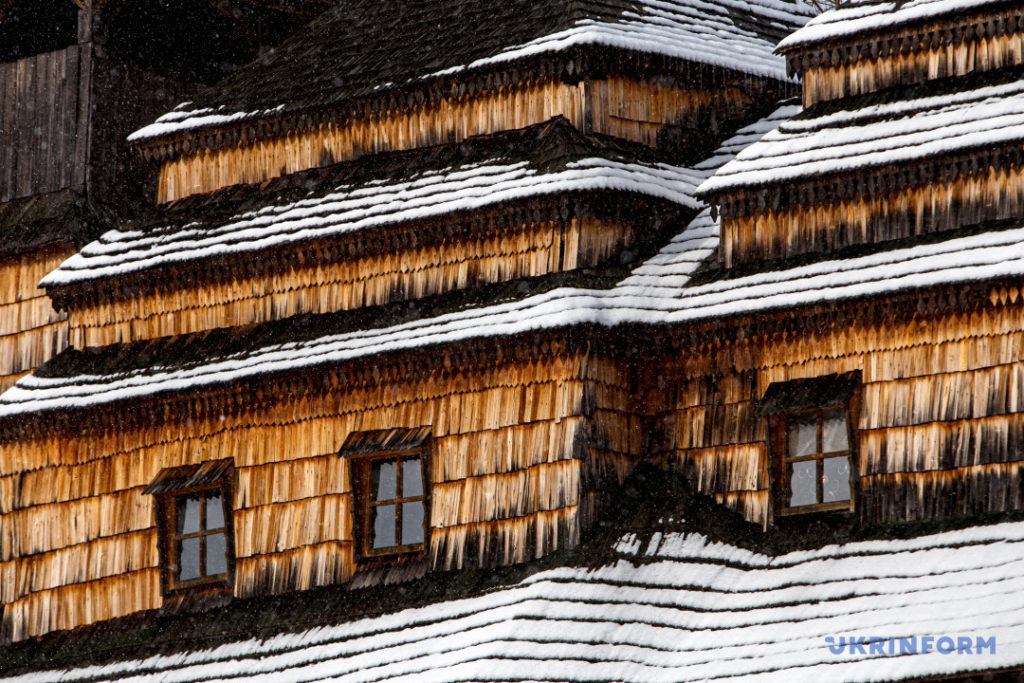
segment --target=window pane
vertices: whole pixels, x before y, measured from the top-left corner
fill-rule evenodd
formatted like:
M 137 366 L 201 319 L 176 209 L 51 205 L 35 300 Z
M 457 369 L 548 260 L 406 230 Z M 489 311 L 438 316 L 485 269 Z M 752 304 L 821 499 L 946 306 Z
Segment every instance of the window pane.
M 372 463 L 372 477 L 371 496 L 374 501 L 392 500 L 396 498 L 397 484 L 397 469 L 395 460 L 374 460 Z
M 372 548 L 376 549 L 383 548 L 392 547 L 396 545 L 395 533 L 396 527 L 396 516 L 397 506 L 392 504 L 373 507 L 372 512 L 373 516 L 372 527 Z
M 200 508 L 200 493 L 195 493 L 183 496 L 179 496 L 176 500 L 177 506 L 177 531 L 178 535 L 195 533 L 200 530 L 199 510 Z
M 221 492 L 218 488 L 217 490 L 206 492 L 206 524 L 205 529 L 210 530 L 224 528 L 224 516 L 222 496 Z
M 424 505 L 422 501 L 407 503 L 403 503 L 402 512 L 402 533 L 401 544 L 406 545 L 424 543 Z
M 827 453 L 849 451 L 849 446 L 847 419 L 847 413 L 845 408 L 835 408 L 823 411 L 823 452 Z
M 790 463 L 790 494 L 789 507 L 815 504 L 817 500 L 817 460 Z
M 223 574 L 227 572 L 227 549 L 226 536 L 223 532 L 206 536 L 206 574 L 209 576 Z
M 790 416 L 788 420 L 788 456 L 793 457 L 811 455 L 817 452 L 816 437 L 816 416 L 813 412 Z
M 180 540 L 178 546 L 179 571 L 178 576 L 178 580 L 183 581 L 198 578 L 200 574 L 199 559 L 200 561 L 200 539 L 197 537 Z
M 839 457 L 835 458 L 828 458 L 823 461 L 823 502 L 833 502 L 850 500 L 850 466 L 848 457 Z
M 419 457 L 402 459 L 403 497 L 413 497 L 423 495 L 423 486 L 421 466 L 421 461 Z

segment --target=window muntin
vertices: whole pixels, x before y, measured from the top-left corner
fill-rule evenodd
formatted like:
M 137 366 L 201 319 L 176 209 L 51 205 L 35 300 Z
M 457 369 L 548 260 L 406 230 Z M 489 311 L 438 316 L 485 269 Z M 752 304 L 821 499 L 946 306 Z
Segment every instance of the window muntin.
M 210 583 L 221 583 L 227 580 L 230 562 L 228 538 L 227 513 L 223 487 L 215 486 L 174 496 L 172 505 L 168 505 L 172 518 L 168 526 L 171 530 L 168 546 L 168 572 L 171 589 Z
M 853 496 L 851 483 L 852 471 L 852 457 L 849 409 L 845 404 L 791 413 L 783 416 L 781 441 L 784 445 L 781 472 L 783 514 L 790 513 L 851 508 Z
M 373 453 L 354 458 L 356 477 L 357 511 L 360 516 L 360 550 L 363 557 L 373 557 L 425 550 L 427 531 L 427 496 L 423 450 L 416 448 L 400 452 Z
M 368 491 L 364 492 L 369 513 L 364 542 L 364 553 L 370 555 L 384 554 L 422 548 L 425 541 L 425 503 L 422 456 L 419 452 L 367 459 L 366 464 L 370 472 Z
M 229 589 L 233 582 L 234 571 L 233 496 L 235 469 L 231 457 L 196 464 L 165 468 L 146 488 L 143 493 L 154 497 L 159 546 L 162 591 L 165 595 L 197 589 L 208 590 L 212 588 Z

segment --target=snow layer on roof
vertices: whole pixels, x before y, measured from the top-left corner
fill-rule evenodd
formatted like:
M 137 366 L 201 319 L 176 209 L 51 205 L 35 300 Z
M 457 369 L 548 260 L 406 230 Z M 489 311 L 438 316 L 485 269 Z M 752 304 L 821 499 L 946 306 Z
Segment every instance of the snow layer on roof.
M 810 14 L 808 6 L 791 2 L 764 0 L 749 2 L 741 0 L 637 0 L 635 12 L 627 12 L 621 19 L 606 21 L 585 19 L 568 29 L 547 35 L 518 46 L 512 46 L 495 55 L 433 73 L 431 77 L 508 62 L 544 53 L 551 53 L 582 45 L 600 45 L 674 57 L 780 80 L 787 80 L 784 63 L 774 52 L 774 45 L 752 29 L 741 27 L 732 13 L 748 13 L 756 22 L 758 17 L 795 26 L 802 24 Z
M 632 10 L 616 16 L 614 3 L 608 3 L 605 11 L 581 18 L 568 28 L 559 26 L 521 44 L 505 45 L 484 56 L 417 74 L 400 82 L 377 83 L 359 96 L 380 92 L 390 87 L 399 88 L 428 79 L 482 67 L 500 66 L 537 55 L 555 53 L 580 46 L 604 46 L 677 58 L 779 80 L 788 80 L 784 60 L 773 52 L 778 36 L 804 24 L 813 13 L 811 6 L 800 0 L 634 0 Z M 216 106 L 185 103 L 130 135 L 132 142 L 174 135 L 193 129 L 212 128 L 282 113 L 295 103 L 278 101 L 260 106 L 221 103 Z M 332 95 L 326 92 L 323 106 L 329 106 Z M 417 44 L 418 37 L 414 35 L 405 39 Z
M 699 220 L 676 242 L 681 248 L 673 264 L 649 263 L 645 272 L 638 272 L 612 290 L 557 289 L 519 301 L 476 308 L 387 327 L 325 336 L 313 340 L 270 345 L 240 354 L 209 357 L 194 365 L 165 367 L 159 365 L 109 374 L 56 377 L 26 376 L 0 396 L 0 417 L 53 410 L 88 407 L 165 392 L 183 391 L 280 371 L 292 371 L 382 353 L 477 338 L 493 337 L 584 324 L 604 325 L 677 323 L 768 311 L 945 284 L 1024 275 L 1024 228 L 985 233 L 841 260 L 828 261 L 687 287 L 686 281 L 696 265 L 684 255 L 694 250 L 709 253 L 709 238 Z
M 688 283 L 692 274 L 713 254 L 719 243 L 719 227 L 717 221 L 712 219 L 710 209 L 705 208 L 691 222 L 684 231 L 677 235 L 653 257 L 634 270 L 618 287 L 619 292 L 637 291 L 661 297 L 682 295 L 684 286 Z M 802 109 L 797 105 L 784 105 L 763 119 L 741 129 L 732 137 L 725 141 L 713 155 L 695 166 L 694 171 L 706 177 L 711 175 L 745 148 L 761 139 L 765 134 L 776 129 L 780 122 L 798 114 Z M 653 288 L 645 292 L 643 288 Z
M 10 683 L 95 681 L 174 682 L 235 680 L 344 681 L 626 681 L 639 683 L 729 680 L 756 682 L 899 680 L 1014 667 L 1024 663 L 1024 523 L 1014 522 L 897 540 L 867 541 L 772 556 L 717 542 L 695 532 L 657 532 L 647 543 L 630 534 L 615 544 L 620 557 L 599 568 L 561 567 L 535 573 L 517 583 L 476 596 L 262 639 L 241 640 L 216 647 L 59 671 L 36 672 L 6 679 Z M 881 638 L 879 649 L 829 649 L 841 638 Z M 939 653 L 937 640 L 944 637 L 970 639 L 970 652 Z M 914 639 L 918 653 L 901 652 L 901 638 Z M 923 652 L 925 638 L 932 638 L 930 653 Z M 979 651 L 978 639 L 992 644 Z
M 949 15 L 968 12 L 990 5 L 1005 4 L 1005 0 L 910 0 L 905 2 L 855 2 L 823 13 L 781 41 L 777 47 L 781 51 L 813 43 L 819 43 L 860 34 L 897 29 L 907 24 L 940 19 Z
M 54 410 L 91 407 L 160 393 L 183 391 L 280 371 L 290 371 L 382 353 L 432 345 L 579 325 L 661 324 L 697 321 L 883 294 L 930 286 L 1024 275 L 1024 227 L 971 235 L 850 258 L 824 261 L 790 268 L 690 285 L 691 276 L 713 253 L 717 245 L 717 226 L 706 209 L 664 248 L 611 290 L 558 289 L 517 301 L 473 308 L 387 327 L 327 335 L 311 340 L 268 345 L 241 353 L 209 356 L 188 366 L 155 364 L 142 370 L 50 377 L 29 374 L 0 396 L 0 417 Z M 794 109 L 787 106 L 759 123 L 744 129 L 692 173 L 706 174 L 728 159 L 729 153 L 773 127 Z
M 796 179 L 851 171 L 871 167 L 895 165 L 984 146 L 990 147 L 1024 140 L 1024 80 L 1011 83 L 985 87 L 941 97 L 928 97 L 891 104 L 882 104 L 810 118 L 782 122 L 778 129 L 747 148 L 697 189 L 698 195 L 715 194 L 744 187 L 772 185 Z
M 157 137 L 170 134 L 179 130 L 186 121 L 189 128 L 221 127 L 234 123 L 271 116 L 283 112 L 285 108 L 283 104 L 269 109 L 246 112 L 234 112 L 225 108 L 206 108 L 192 109 L 193 102 L 187 101 L 178 105 L 170 112 L 159 117 L 157 121 L 130 134 L 127 139 L 132 142 L 150 137 Z
M 60 286 L 229 253 L 250 252 L 379 226 L 460 212 L 537 196 L 578 191 L 611 190 L 632 192 L 675 202 L 696 209 L 699 205 L 692 197 L 694 188 L 705 176 L 697 171 L 661 164 L 628 163 L 600 158 L 589 158 L 568 162 L 563 169 L 544 173 L 524 162 L 498 160 L 425 173 L 399 182 L 382 182 L 338 187 L 333 191 L 282 205 L 274 205 L 232 217 L 216 227 L 191 225 L 132 231 L 112 230 L 89 244 L 40 281 L 41 286 Z

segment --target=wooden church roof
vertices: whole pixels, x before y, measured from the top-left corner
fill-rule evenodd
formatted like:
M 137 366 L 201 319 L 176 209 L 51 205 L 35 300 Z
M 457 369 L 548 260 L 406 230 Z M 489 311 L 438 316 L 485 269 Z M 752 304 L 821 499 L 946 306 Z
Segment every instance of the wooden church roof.
M 52 289 L 131 274 L 142 277 L 173 264 L 286 248 L 299 243 L 432 218 L 508 205 L 520 211 L 524 200 L 583 192 L 619 191 L 647 196 L 697 209 L 692 190 L 705 177 L 701 173 L 656 161 L 648 149 L 596 135 L 585 136 L 562 118 L 536 126 L 439 147 L 376 155 L 329 167 L 287 175 L 264 184 L 232 187 L 216 193 L 182 200 L 153 216 L 108 232 L 49 274 L 40 285 Z
M 422 93 L 429 85 L 440 95 L 459 97 L 470 73 L 520 69 L 516 78 L 543 73 L 581 76 L 580 50 L 592 48 L 673 59 L 781 80 L 785 78 L 783 64 L 771 53 L 777 41 L 811 16 L 807 6 L 788 0 L 753 0 L 748 2 L 689 0 L 558 0 L 540 3 L 530 0 L 479 1 L 451 0 L 352 0 L 329 10 L 274 52 L 235 73 L 131 136 L 144 147 L 195 128 L 220 127 L 257 119 L 269 119 L 296 112 L 331 109 L 356 99 L 377 99 L 389 93 Z M 615 56 L 605 68 L 620 68 L 626 62 Z M 556 61 L 541 69 L 541 62 L 556 57 Z
M 110 634 L 98 638 L 106 647 L 97 663 L 43 667 L 9 680 L 114 681 L 300 680 L 305 681 L 571 681 L 715 681 L 772 683 L 805 680 L 861 682 L 884 680 L 928 679 L 1024 666 L 1021 635 L 1024 618 L 1024 523 L 1016 521 L 874 540 L 857 540 L 786 552 L 758 551 L 726 537 L 697 530 L 688 520 L 669 516 L 641 532 L 626 532 L 602 546 L 588 547 L 589 561 L 578 556 L 521 572 L 520 577 L 468 594 L 454 595 L 384 612 L 271 631 L 254 617 L 241 617 L 262 627 L 260 635 L 247 637 L 229 625 L 212 643 L 179 639 L 153 652 L 146 640 Z M 845 647 L 834 652 L 841 639 L 882 637 L 881 650 Z M 937 652 L 942 637 L 969 638 L 971 651 Z M 915 653 L 900 649 L 902 637 L 915 645 Z M 993 644 L 978 657 L 979 639 Z
M 970 306 L 990 300 L 993 284 L 1024 275 L 1024 221 L 1011 221 L 968 227 L 949 233 L 922 236 L 806 258 L 782 259 L 762 265 L 756 270 L 715 270 L 718 227 L 706 208 L 659 252 L 610 289 L 562 287 L 496 303 L 462 303 L 439 313 L 426 306 L 409 309 L 401 320 L 390 320 L 375 309 L 361 313 L 302 317 L 236 330 L 218 331 L 82 351 L 67 351 L 20 381 L 0 397 L 0 421 L 13 426 L 28 417 L 41 418 L 56 411 L 91 410 L 103 406 L 277 376 L 378 355 L 585 325 L 677 325 L 689 330 L 700 324 L 767 313 L 831 307 L 837 302 L 914 293 L 957 285 L 958 297 L 942 299 L 943 305 Z M 767 119 L 743 129 L 706 162 L 692 169 L 695 174 L 707 176 L 747 143 L 770 130 L 795 109 L 789 105 Z M 884 306 L 871 309 L 886 316 Z
M 749 147 L 698 188 L 698 195 L 720 197 L 745 188 L 756 190 L 786 186 L 796 180 L 833 178 L 838 175 L 857 173 L 862 180 L 867 169 L 902 168 L 925 160 L 931 163 L 982 148 L 990 150 L 1005 147 L 1008 154 L 1020 153 L 1020 143 L 1024 138 L 1024 82 L 1021 69 L 1016 68 L 941 81 L 843 100 L 841 106 L 817 105 L 780 124 L 777 129 Z
M 917 24 L 929 24 L 942 21 L 950 17 L 998 7 L 1012 7 L 1013 0 L 896 0 L 892 1 L 864 0 L 851 0 L 836 8 L 811 19 L 806 25 L 784 38 L 778 45 L 780 53 L 815 46 L 823 46 L 830 41 L 834 42 L 861 37 L 876 39 L 881 35 L 911 27 Z
M 120 217 L 108 208 L 89 201 L 78 189 L 66 189 L 55 192 L 12 200 L 0 204 L 0 256 L 12 255 L 56 243 L 84 245 L 119 221 Z

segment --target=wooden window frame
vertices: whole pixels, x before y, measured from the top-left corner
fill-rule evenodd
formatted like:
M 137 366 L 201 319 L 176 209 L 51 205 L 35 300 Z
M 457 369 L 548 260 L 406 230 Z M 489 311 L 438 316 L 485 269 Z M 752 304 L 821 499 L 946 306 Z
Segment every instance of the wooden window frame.
M 234 584 L 235 568 L 235 541 L 233 525 L 233 481 L 228 475 L 219 480 L 201 485 L 162 492 L 155 495 L 159 535 L 161 580 L 164 595 L 210 589 L 230 590 Z M 189 534 L 177 535 L 177 500 L 181 497 L 220 489 L 223 513 L 226 548 L 227 572 L 215 575 L 202 575 L 205 568 L 205 536 L 221 533 L 220 529 L 210 531 L 203 528 L 206 517 L 206 495 L 200 495 L 200 531 Z M 179 568 L 179 563 L 177 542 L 182 538 L 200 537 L 199 559 L 201 575 L 197 578 L 181 581 L 176 579 Z
M 430 537 L 430 491 L 429 452 L 425 445 L 407 448 L 383 450 L 347 455 L 353 491 L 353 506 L 359 558 L 378 559 L 426 552 Z M 396 508 L 396 540 L 401 540 L 402 518 L 402 504 L 411 502 L 422 502 L 424 510 L 423 517 L 423 543 L 405 544 L 376 549 L 372 547 L 372 507 L 394 504 Z M 381 501 L 372 500 L 372 479 L 371 468 L 374 460 L 397 460 L 395 498 Z M 401 496 L 405 468 L 400 463 L 408 457 L 419 457 L 422 481 L 422 495 L 406 497 Z
M 857 437 L 854 422 L 858 402 L 856 392 L 849 401 L 814 407 L 779 414 L 772 420 L 772 435 L 776 480 L 776 508 L 781 516 L 785 516 L 834 511 L 854 511 L 857 494 Z M 791 493 L 788 466 L 793 462 L 817 461 L 816 473 L 817 500 L 823 500 L 824 472 L 824 460 L 839 457 L 844 453 L 849 461 L 849 486 L 850 496 L 848 500 L 816 503 L 791 507 L 787 504 Z M 810 455 L 789 457 L 788 429 L 791 417 L 810 413 L 816 415 L 816 452 Z M 846 451 L 823 453 L 823 416 L 825 412 L 836 408 L 844 410 L 846 417 L 848 447 Z

